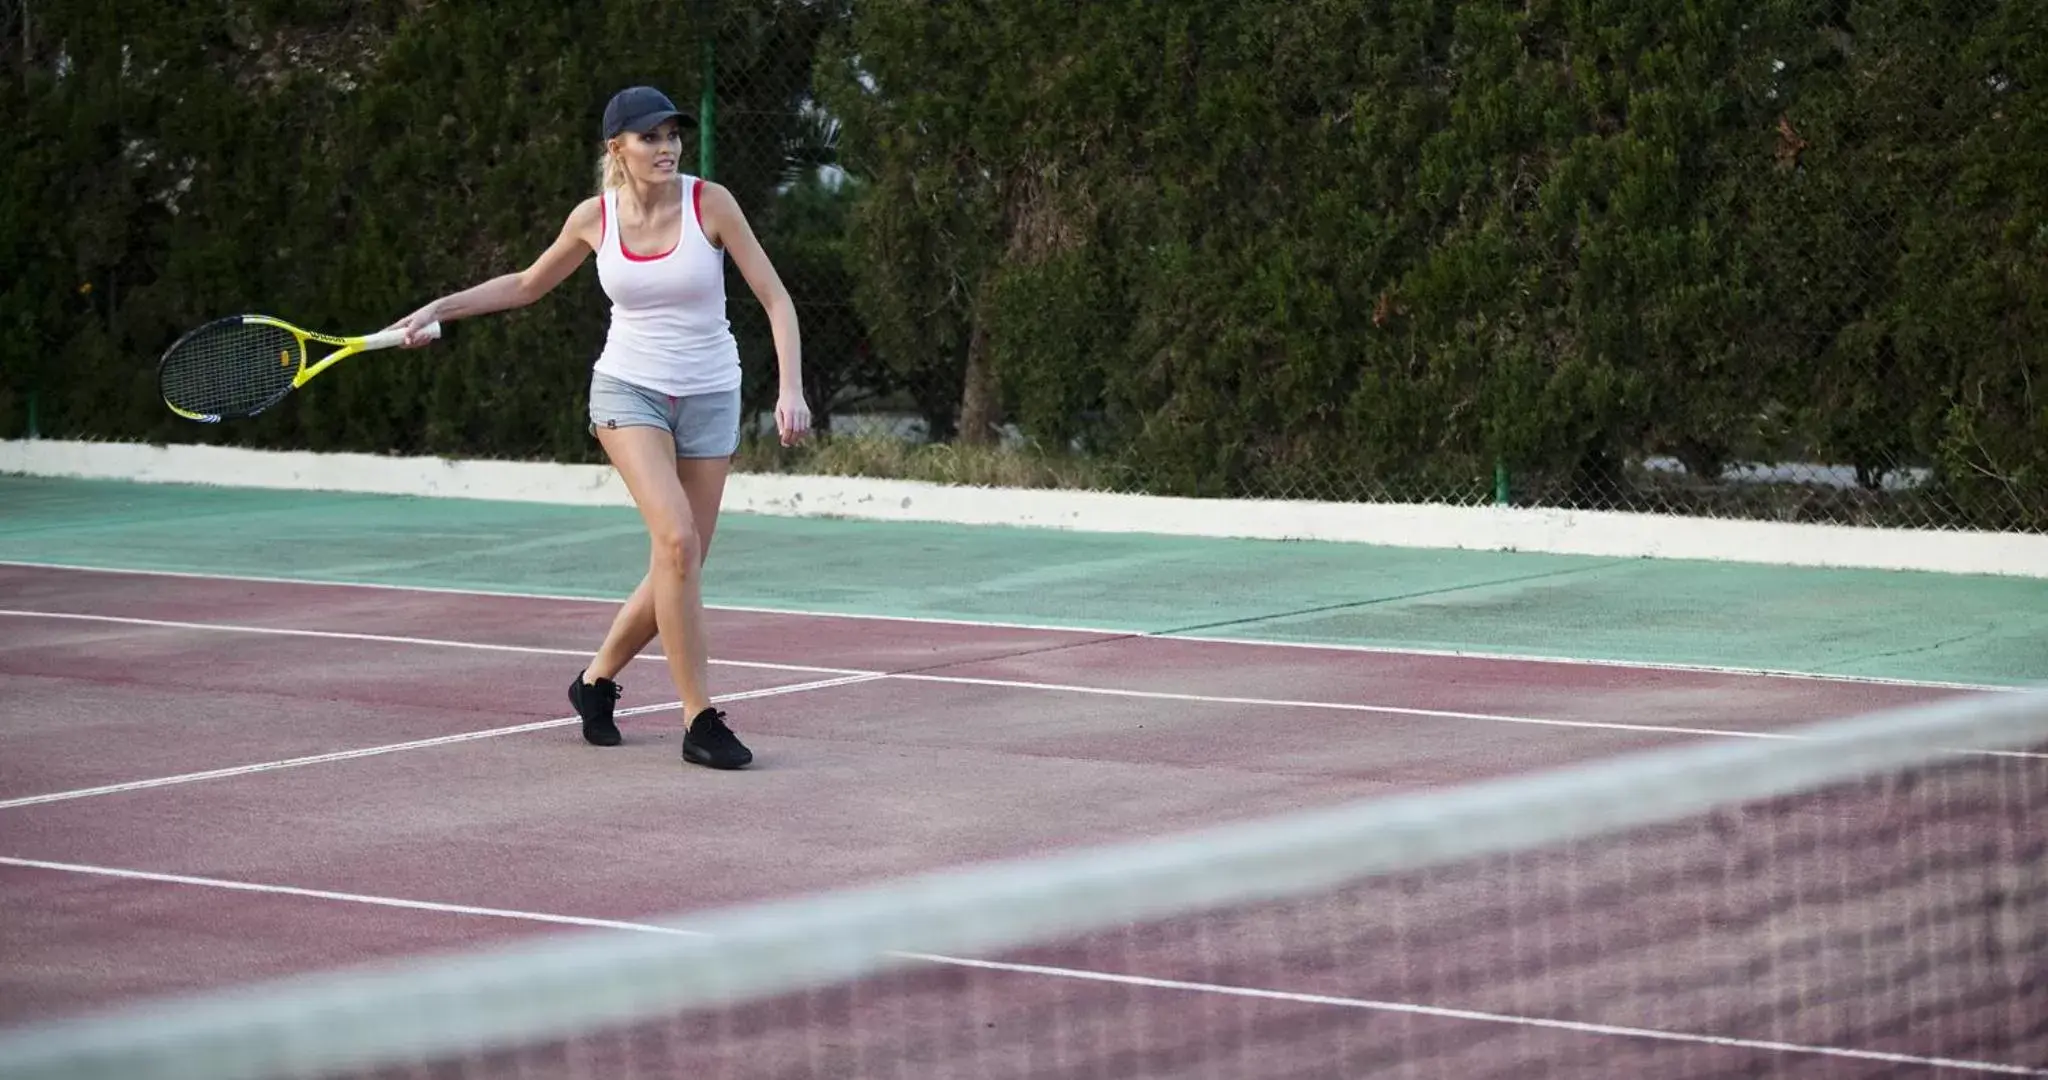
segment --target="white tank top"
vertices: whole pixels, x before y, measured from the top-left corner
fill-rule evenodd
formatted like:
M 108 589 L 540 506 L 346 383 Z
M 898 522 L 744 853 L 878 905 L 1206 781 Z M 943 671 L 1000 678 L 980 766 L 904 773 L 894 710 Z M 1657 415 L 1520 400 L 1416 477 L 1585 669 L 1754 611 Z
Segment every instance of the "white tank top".
M 595 257 L 599 282 L 612 303 L 608 336 L 594 370 L 673 397 L 731 390 L 741 385 L 738 349 L 727 318 L 724 253 L 709 242 L 700 224 L 701 180 L 685 175 L 679 187 L 683 202 L 679 239 L 671 250 L 656 253 L 627 251 L 621 234 L 616 189 L 605 190 L 601 198 L 601 240 Z

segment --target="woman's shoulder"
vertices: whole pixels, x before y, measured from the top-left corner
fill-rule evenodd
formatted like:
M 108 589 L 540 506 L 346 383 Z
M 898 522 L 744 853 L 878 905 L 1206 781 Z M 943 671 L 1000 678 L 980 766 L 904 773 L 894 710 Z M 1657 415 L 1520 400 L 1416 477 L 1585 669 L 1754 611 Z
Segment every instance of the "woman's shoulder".
M 583 241 L 594 250 L 600 246 L 604 228 L 604 199 L 602 195 L 591 195 L 577 202 L 569 211 L 565 218 L 562 231 L 566 235 L 574 236 Z
M 697 204 L 700 214 L 723 218 L 740 212 L 736 197 L 728 188 L 712 180 L 692 177 L 690 196 Z

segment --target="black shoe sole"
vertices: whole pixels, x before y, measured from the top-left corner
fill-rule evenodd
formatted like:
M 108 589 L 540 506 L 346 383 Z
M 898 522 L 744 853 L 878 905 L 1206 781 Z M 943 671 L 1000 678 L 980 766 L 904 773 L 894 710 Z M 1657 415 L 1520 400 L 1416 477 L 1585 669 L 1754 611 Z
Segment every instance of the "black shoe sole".
M 683 758 L 688 762 L 709 768 L 725 770 L 736 770 L 745 768 L 752 763 L 753 758 L 751 752 L 746 753 L 744 757 L 736 761 L 722 762 L 714 760 L 708 753 L 686 743 L 682 751 Z

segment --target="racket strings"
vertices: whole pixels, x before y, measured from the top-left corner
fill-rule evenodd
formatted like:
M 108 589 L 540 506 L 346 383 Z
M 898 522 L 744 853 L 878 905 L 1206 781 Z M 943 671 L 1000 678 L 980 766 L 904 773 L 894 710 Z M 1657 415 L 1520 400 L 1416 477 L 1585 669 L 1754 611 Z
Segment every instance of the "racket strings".
M 253 415 L 289 391 L 303 361 L 302 348 L 297 335 L 271 325 L 223 323 L 199 329 L 180 342 L 165 358 L 160 368 L 161 390 L 166 401 L 179 409 L 209 417 Z

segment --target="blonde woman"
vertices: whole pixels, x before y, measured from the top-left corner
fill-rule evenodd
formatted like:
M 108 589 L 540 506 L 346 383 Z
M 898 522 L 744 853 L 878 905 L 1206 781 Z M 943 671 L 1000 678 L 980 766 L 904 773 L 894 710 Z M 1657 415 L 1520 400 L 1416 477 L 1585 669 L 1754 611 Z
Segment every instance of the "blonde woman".
M 739 435 L 741 370 L 737 347 L 727 319 L 724 260 L 729 255 L 769 316 L 779 363 L 778 432 L 786 446 L 807 434 L 811 418 L 802 390 L 799 328 L 794 305 L 734 197 L 722 186 L 680 173 L 681 129 L 694 122 L 657 89 L 641 86 L 620 91 L 605 107 L 599 193 L 574 207 L 553 244 L 529 266 L 433 301 L 394 325 L 408 330 L 407 348 L 431 341 L 416 332 L 428 325 L 522 307 L 547 294 L 595 252 L 599 282 L 612 303 L 608 336 L 593 368 L 589 399 L 590 428 L 626 484 L 651 537 L 648 573 L 621 608 L 602 644 L 568 690 L 588 742 L 606 747 L 622 742 L 612 715 L 620 690 L 613 676 L 657 634 L 685 711 L 684 759 L 712 768 L 743 768 L 753 757 L 711 702 L 700 579 Z

